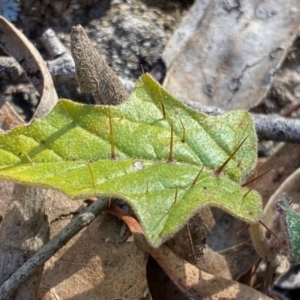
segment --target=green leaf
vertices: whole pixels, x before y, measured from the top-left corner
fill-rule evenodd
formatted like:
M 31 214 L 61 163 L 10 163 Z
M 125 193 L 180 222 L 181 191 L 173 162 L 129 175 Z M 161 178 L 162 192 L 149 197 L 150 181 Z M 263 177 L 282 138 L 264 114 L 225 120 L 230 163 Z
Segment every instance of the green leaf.
M 289 248 L 290 261 L 293 263 L 299 263 L 300 261 L 300 233 L 299 235 L 300 229 L 300 214 L 294 210 L 293 209 L 290 205 L 290 203 L 288 202 L 286 197 L 283 196 L 277 201 L 276 206 L 278 211 L 282 214 L 284 221 L 283 223 L 287 233 L 288 238 Z
M 148 75 L 143 75 L 128 100 L 119 106 L 91 106 L 78 104 L 65 100 L 60 101 L 51 113 L 44 118 L 35 121 L 27 127 L 21 126 L 16 128 L 0 137 L 0 178 L 12 180 L 27 184 L 50 187 L 58 189 L 75 198 L 102 195 L 121 198 L 128 202 L 136 213 L 150 243 L 156 246 L 179 229 L 198 209 L 205 205 L 217 206 L 248 223 L 258 222 L 262 209 L 260 195 L 241 186 L 256 164 L 257 139 L 250 115 L 244 111 L 236 111 L 217 117 L 207 116 L 194 111 L 172 97 L 164 90 Z M 219 175 L 214 172 L 245 139 L 244 143 Z M 115 160 L 113 154 L 112 143 L 115 147 Z

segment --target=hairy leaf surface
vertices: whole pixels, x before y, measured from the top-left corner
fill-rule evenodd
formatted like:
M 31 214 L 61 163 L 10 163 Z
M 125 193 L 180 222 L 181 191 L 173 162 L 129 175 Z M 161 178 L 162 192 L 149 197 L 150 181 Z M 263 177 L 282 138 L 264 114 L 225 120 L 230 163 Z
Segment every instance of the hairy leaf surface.
M 294 210 L 293 209 L 290 205 L 290 203 L 284 199 L 280 199 L 277 203 L 277 208 L 279 212 L 283 215 L 284 225 L 288 237 L 289 247 L 289 252 L 290 258 L 292 263 L 299 263 L 300 261 L 300 237 L 299 233 L 300 229 L 300 214 Z
M 205 205 L 216 206 L 249 223 L 257 222 L 261 215 L 261 199 L 257 193 L 241 186 L 256 165 L 257 138 L 250 115 L 244 111 L 236 111 L 216 117 L 208 116 L 194 111 L 175 99 L 164 90 L 148 75 L 143 75 L 128 100 L 118 106 L 92 106 L 79 104 L 66 100 L 61 100 L 49 115 L 26 126 L 19 126 L 0 137 L 0 178 L 7 179 L 27 184 L 50 187 L 58 189 L 75 198 L 100 195 L 121 198 L 128 202 L 136 213 L 148 239 L 152 245 L 156 246 L 179 229 L 198 209 Z M 218 176 L 215 172 L 243 141 L 244 143 Z

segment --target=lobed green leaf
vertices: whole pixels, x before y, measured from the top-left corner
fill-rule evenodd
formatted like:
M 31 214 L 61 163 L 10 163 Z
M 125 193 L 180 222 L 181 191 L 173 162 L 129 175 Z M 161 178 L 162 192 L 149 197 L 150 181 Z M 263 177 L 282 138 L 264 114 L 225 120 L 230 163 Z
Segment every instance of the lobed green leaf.
M 5 134 L 0 136 L 0 179 L 7 179 L 27 184 L 50 187 L 58 189 L 75 198 L 104 195 L 123 199 L 128 202 L 137 215 L 150 243 L 156 246 L 179 229 L 198 209 L 205 205 L 217 206 L 246 222 L 253 223 L 258 221 L 263 211 L 260 196 L 255 192 L 241 186 L 256 165 L 257 138 L 250 115 L 244 111 L 236 111 L 216 117 L 208 116 L 194 111 L 175 99 L 164 90 L 148 75 L 143 75 L 127 101 L 118 106 L 92 106 L 79 104 L 66 100 L 61 100 L 50 114 L 44 118 L 35 121 L 28 126 L 20 126 Z M 245 138 L 244 142 L 219 176 L 215 172 Z M 112 149 L 114 143 L 115 156 Z

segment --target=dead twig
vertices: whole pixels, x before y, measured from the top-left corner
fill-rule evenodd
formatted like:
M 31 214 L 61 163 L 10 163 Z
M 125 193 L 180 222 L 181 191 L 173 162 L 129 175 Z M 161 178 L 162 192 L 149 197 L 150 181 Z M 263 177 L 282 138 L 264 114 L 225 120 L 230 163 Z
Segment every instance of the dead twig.
M 288 119 L 274 114 L 270 115 L 259 115 L 251 114 L 252 118 L 255 124 L 256 131 L 259 139 L 264 140 L 282 141 L 289 142 L 293 142 L 300 143 L 300 119 Z

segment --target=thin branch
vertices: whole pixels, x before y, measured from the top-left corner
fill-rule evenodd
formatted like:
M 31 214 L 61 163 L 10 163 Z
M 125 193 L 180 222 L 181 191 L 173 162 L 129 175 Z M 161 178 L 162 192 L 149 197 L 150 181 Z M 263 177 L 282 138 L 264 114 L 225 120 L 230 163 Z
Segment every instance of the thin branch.
M 38 251 L 27 261 L 7 280 L 0 286 L 0 300 L 4 299 L 7 297 L 21 284 L 31 275 L 35 272 L 35 270 L 41 266 L 57 252 L 61 248 L 73 237 L 81 230 L 93 221 L 100 213 L 106 209 L 108 202 L 107 198 L 99 198 L 98 200 L 88 207 L 77 216 L 42 248 Z
M 289 119 L 276 115 L 261 115 L 251 114 L 252 118 L 255 124 L 256 131 L 260 139 L 263 140 L 283 141 L 288 142 L 295 142 L 300 143 L 300 119 Z
M 41 40 L 44 46 L 49 54 L 52 58 L 56 58 L 59 56 L 61 56 L 68 52 L 66 48 L 58 38 L 53 30 L 49 28 L 42 34 Z

